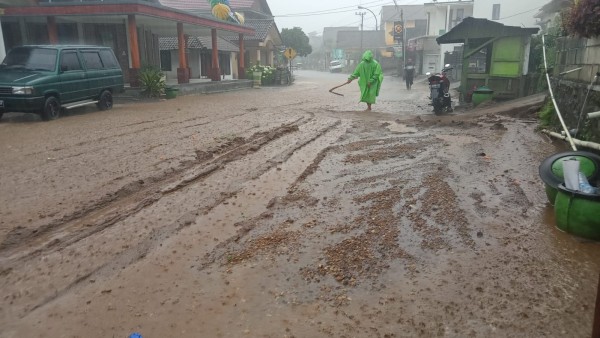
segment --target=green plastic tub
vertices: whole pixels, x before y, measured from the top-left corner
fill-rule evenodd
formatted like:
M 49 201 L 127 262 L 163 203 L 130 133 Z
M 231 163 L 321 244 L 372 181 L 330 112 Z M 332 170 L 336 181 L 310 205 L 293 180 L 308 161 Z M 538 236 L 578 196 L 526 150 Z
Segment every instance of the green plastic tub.
M 473 106 L 477 106 L 482 103 L 492 100 L 493 95 L 494 91 L 486 86 L 482 86 L 473 91 L 472 100 Z
M 178 89 L 179 88 L 166 88 L 165 91 L 165 95 L 166 99 L 173 99 L 177 97 Z
M 549 203 L 554 204 L 558 190 L 557 189 L 559 184 L 564 183 L 564 179 L 562 161 L 574 158 L 580 161 L 580 170 L 588 179 L 591 182 L 595 181 L 600 175 L 600 156 L 590 152 L 582 151 L 568 151 L 555 154 L 545 159 L 539 167 L 539 174 L 542 180 L 545 184 L 545 190 Z
M 556 223 L 558 228 L 568 233 L 584 238 L 594 240 L 600 240 L 600 195 L 594 194 L 588 194 L 567 189 L 563 184 L 559 184 L 554 207 Z

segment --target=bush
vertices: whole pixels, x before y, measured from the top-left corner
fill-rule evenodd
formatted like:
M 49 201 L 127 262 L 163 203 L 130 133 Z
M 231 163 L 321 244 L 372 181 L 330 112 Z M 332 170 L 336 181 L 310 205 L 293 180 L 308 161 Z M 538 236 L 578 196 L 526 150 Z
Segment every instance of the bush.
M 253 66 L 246 70 L 246 78 L 249 79 L 253 79 L 253 73 L 256 72 L 261 72 L 262 74 L 261 81 L 261 85 L 269 85 L 273 84 L 275 76 L 275 70 L 277 70 L 273 67 L 267 66 L 263 66 L 259 64 L 257 64 Z
M 166 86 L 164 79 L 164 75 L 162 71 L 158 68 L 153 66 L 144 66 L 140 72 L 140 80 L 142 91 L 142 95 L 149 97 L 160 97 L 164 93 Z
M 578 0 L 573 3 L 567 20 L 566 21 L 566 27 L 569 33 L 576 36 L 588 38 L 595 37 L 600 35 L 600 2 L 597 0 Z
M 552 101 L 550 99 L 542 108 L 538 114 L 540 122 L 539 128 L 544 129 L 549 128 L 557 124 L 557 120 L 555 108 Z

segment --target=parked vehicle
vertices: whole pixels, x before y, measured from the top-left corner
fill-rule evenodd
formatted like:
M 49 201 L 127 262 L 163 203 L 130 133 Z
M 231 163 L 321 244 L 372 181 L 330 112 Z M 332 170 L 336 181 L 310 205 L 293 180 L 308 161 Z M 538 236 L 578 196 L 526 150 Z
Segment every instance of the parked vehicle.
M 111 48 L 98 46 L 60 45 L 29 45 L 14 48 L 8 52 L 0 67 L 0 119 L 5 112 L 20 112 L 40 114 L 43 120 L 52 120 L 59 117 L 62 109 L 67 109 L 92 104 L 96 104 L 100 110 L 107 110 L 113 107 L 113 93 L 124 91 L 124 84 L 122 70 Z
M 343 63 L 339 60 L 334 60 L 330 62 L 330 66 L 329 69 L 331 73 L 338 73 L 342 72 L 343 68 Z
M 431 104 L 433 107 L 435 115 L 445 112 L 453 112 L 451 98 L 449 90 L 450 88 L 450 80 L 448 79 L 447 72 L 453 69 L 449 64 L 446 64 L 440 73 L 435 74 L 427 73 L 430 90 L 430 94 Z

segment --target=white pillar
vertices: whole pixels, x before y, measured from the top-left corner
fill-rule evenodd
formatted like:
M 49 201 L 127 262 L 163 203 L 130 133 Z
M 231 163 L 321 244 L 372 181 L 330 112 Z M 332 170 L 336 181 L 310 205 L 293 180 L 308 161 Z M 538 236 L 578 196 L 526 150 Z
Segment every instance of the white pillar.
M 1 23 L 1 19 L 0 22 L 0 60 L 4 60 L 4 59 L 6 55 L 6 51 L 5 44 L 4 40 L 2 27 Z
M 445 33 L 448 33 L 450 29 L 450 20 L 451 20 L 450 16 L 451 8 L 449 4 L 447 7 L 446 18 L 446 22 Z
M 444 65 L 445 52 L 449 50 L 448 49 L 447 45 L 441 45 L 440 52 L 440 56 L 438 69 L 441 70 Z M 446 20 L 445 33 L 447 33 L 450 31 L 451 19 L 450 14 L 451 10 L 451 6 L 447 4 L 446 15 Z

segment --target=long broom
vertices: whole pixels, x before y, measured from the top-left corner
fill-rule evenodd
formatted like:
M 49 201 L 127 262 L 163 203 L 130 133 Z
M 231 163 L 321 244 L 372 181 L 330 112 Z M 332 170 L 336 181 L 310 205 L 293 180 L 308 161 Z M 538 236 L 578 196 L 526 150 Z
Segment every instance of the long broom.
M 348 82 L 346 82 L 342 84 L 334 87 L 330 89 L 329 90 L 330 93 L 341 96 L 345 96 L 344 95 L 340 93 L 334 92 L 335 89 L 339 88 L 348 84 Z

